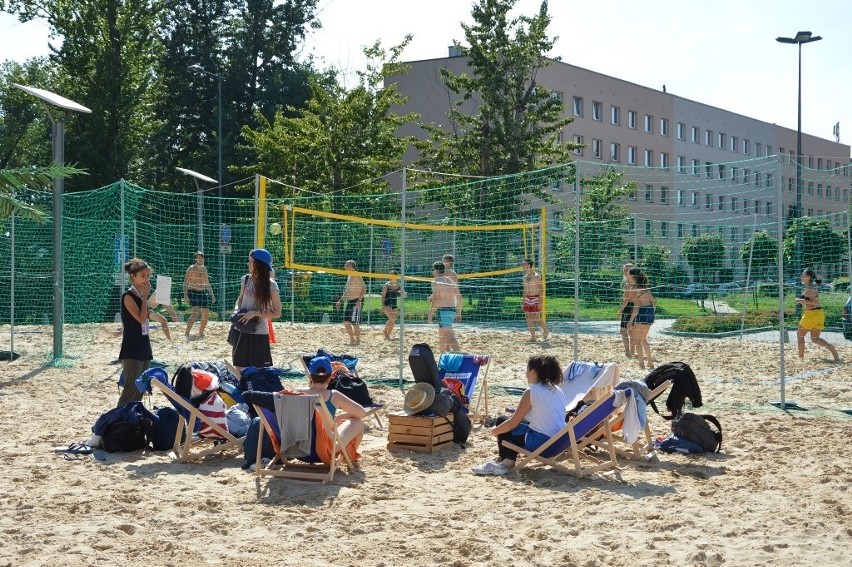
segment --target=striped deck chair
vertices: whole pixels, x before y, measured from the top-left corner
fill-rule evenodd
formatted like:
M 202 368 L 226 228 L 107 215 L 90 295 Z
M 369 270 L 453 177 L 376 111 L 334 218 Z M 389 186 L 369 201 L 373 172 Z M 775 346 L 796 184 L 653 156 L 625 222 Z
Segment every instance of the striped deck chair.
M 168 381 L 168 374 L 161 368 L 149 368 L 136 380 L 137 388 L 145 388 L 149 384 L 160 391 L 167 398 L 179 415 L 179 421 L 171 454 L 174 461 L 183 462 L 201 459 L 213 455 L 222 453 L 233 448 L 238 449 L 242 447 L 244 439 L 236 437 L 206 415 L 189 400 L 178 394 Z M 207 436 L 201 437 L 197 432 L 202 429 L 212 432 Z
M 275 411 L 255 404 L 253 406 L 261 421 L 262 426 L 258 440 L 254 474 L 258 477 L 268 476 L 307 481 L 316 481 L 327 483 L 333 480 L 335 472 L 342 462 L 346 463 L 347 469 L 351 471 L 355 467 L 347 451 L 341 449 L 342 444 L 332 416 L 323 400 L 318 396 L 314 396 L 314 411 L 310 420 L 311 436 L 311 451 L 309 455 L 295 459 L 284 456 L 280 441 L 281 435 Z M 323 463 L 317 452 L 316 442 L 317 438 L 317 431 L 321 426 L 332 433 L 330 454 L 333 456 L 328 464 Z M 275 457 L 265 465 L 262 460 L 262 443 L 264 434 L 269 435 L 275 452 Z M 277 395 L 293 395 L 291 394 L 274 394 Z
M 445 378 L 453 378 L 459 380 L 464 385 L 465 395 L 472 403 L 476 390 L 477 383 L 481 382 L 478 395 L 473 410 L 468 413 L 472 422 L 478 420 L 483 421 L 489 416 L 488 399 L 488 373 L 490 368 L 491 356 L 487 354 L 475 354 L 445 353 L 440 356 L 438 367 L 438 377 L 439 381 Z M 484 412 L 480 415 L 480 406 L 481 402 Z
M 503 440 L 503 445 L 518 452 L 519 457 L 512 472 L 517 472 L 531 462 L 536 461 L 563 472 L 579 477 L 587 476 L 600 471 L 617 468 L 617 458 L 612 437 L 611 424 L 612 418 L 619 410 L 615 400 L 620 396 L 616 391 L 600 398 L 580 412 L 546 442 L 533 452 Z M 608 441 L 607 447 L 608 459 L 599 459 L 588 454 L 584 451 L 592 442 L 599 438 L 598 429 L 603 429 L 603 438 Z M 566 453 L 570 456 L 572 466 L 566 466 L 556 461 Z M 632 395 L 632 391 L 628 389 L 624 391 L 625 396 Z M 584 465 L 582 459 L 591 461 L 591 465 Z
M 382 423 L 378 414 L 379 410 L 384 409 L 384 404 L 376 403 L 365 405 L 361 404 L 367 412 L 364 418 L 365 424 L 370 416 L 374 417 L 377 423 L 379 429 L 384 429 Z M 356 367 L 357 359 L 353 357 L 346 357 L 345 363 L 338 357 L 331 355 L 333 368 L 336 363 L 344 364 L 348 371 L 361 380 L 363 380 L 358 374 Z M 309 365 L 312 358 L 322 355 L 306 354 L 302 354 L 300 359 L 306 376 L 309 376 Z

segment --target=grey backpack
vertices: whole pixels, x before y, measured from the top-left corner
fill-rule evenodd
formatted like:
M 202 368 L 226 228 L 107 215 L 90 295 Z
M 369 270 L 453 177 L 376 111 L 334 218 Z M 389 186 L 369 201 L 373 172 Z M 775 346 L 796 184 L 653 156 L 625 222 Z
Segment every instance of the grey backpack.
M 705 414 L 683 413 L 674 418 L 672 422 L 672 432 L 678 437 L 690 441 L 699 445 L 706 451 L 715 453 L 720 451 L 722 440 L 722 428 L 718 420 L 713 415 Z M 715 431 L 711 428 L 709 423 L 711 423 L 716 427 Z

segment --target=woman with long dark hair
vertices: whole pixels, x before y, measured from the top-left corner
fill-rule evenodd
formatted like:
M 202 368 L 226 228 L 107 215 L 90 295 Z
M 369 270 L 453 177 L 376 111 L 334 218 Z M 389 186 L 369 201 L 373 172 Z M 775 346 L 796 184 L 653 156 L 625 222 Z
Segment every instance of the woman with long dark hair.
M 797 332 L 797 343 L 799 359 L 803 359 L 805 352 L 805 336 L 810 334 L 812 343 L 828 349 L 832 354 L 834 362 L 839 362 L 838 350 L 819 335 L 825 326 L 825 314 L 821 305 L 818 290 L 813 286 L 822 282 L 813 269 L 808 268 L 801 274 L 801 281 L 804 286 L 803 294 L 796 298 L 796 302 L 802 305 L 803 309 L 802 315 Z
M 281 305 L 278 285 L 272 278 L 273 263 L 271 254 L 266 249 L 255 249 L 250 252 L 248 260 L 248 273 L 242 277 L 240 293 L 235 305 L 240 323 L 249 328 L 237 332 L 232 344 L 232 355 L 233 365 L 238 371 L 248 366 L 261 367 L 273 366 L 269 339 L 268 320 L 281 317 Z
M 645 368 L 643 357 L 648 360 L 648 368 L 655 368 L 647 338 L 651 326 L 655 320 L 656 302 L 649 288 L 649 280 L 641 269 L 634 266 L 627 271 L 628 289 L 625 293 L 625 299 L 634 305 L 628 321 L 628 329 L 638 362 L 641 368 Z

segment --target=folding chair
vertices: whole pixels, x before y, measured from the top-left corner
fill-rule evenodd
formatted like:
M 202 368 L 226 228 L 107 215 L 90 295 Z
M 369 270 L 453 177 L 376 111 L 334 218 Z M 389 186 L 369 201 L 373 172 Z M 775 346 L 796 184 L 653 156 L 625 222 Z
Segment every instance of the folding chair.
M 368 405 L 362 405 L 366 411 L 364 420 L 366 425 L 367 418 L 371 416 L 375 418 L 379 429 L 384 429 L 378 413 L 385 405 L 377 403 L 373 403 Z M 345 357 L 343 358 L 332 355 L 329 356 L 333 363 L 338 362 L 343 363 L 346 367 L 354 376 L 363 381 L 356 370 L 357 358 L 351 357 Z M 304 354 L 299 357 L 306 376 L 310 376 L 309 367 L 310 362 L 314 357 L 323 355 Z
M 333 480 L 335 472 L 338 468 L 341 460 L 345 461 L 348 470 L 352 470 L 354 466 L 349 454 L 343 446 L 332 416 L 323 400 L 318 396 L 314 396 L 313 402 L 314 410 L 310 418 L 311 442 L 311 451 L 306 457 L 290 458 L 283 455 L 284 448 L 280 443 L 281 435 L 275 411 L 255 404 L 254 408 L 260 418 L 262 425 L 258 440 L 255 467 L 255 476 L 269 476 L 327 483 Z M 316 443 L 318 430 L 323 427 L 331 433 L 331 458 L 328 464 L 323 463 L 318 454 Z M 262 459 L 262 445 L 264 433 L 270 436 L 276 456 L 264 466 Z M 277 395 L 294 395 L 294 394 L 274 394 Z
M 480 373 L 482 374 L 482 381 L 473 411 L 469 412 L 469 416 L 472 422 L 479 418 L 482 422 L 489 416 L 488 397 L 488 373 L 490 369 L 491 356 L 487 354 L 475 354 L 445 353 L 440 356 L 438 367 L 438 382 L 446 378 L 453 378 L 459 380 L 464 386 L 465 396 L 471 401 L 473 400 Z M 484 412 L 480 415 L 479 410 L 482 402 Z
M 617 458 L 612 438 L 611 423 L 612 418 L 620 410 L 616 403 L 619 393 L 614 392 L 602 397 L 583 410 L 543 444 L 533 452 L 503 440 L 503 445 L 518 452 L 520 458 L 512 472 L 517 472 L 531 462 L 536 461 L 563 472 L 579 477 L 587 476 L 600 471 L 617 468 Z M 603 429 L 603 436 L 608 442 L 607 447 L 608 459 L 600 460 L 584 452 L 590 443 L 599 438 L 597 434 L 599 428 Z M 560 456 L 569 451 L 573 467 L 566 466 L 556 461 Z M 591 465 L 584 465 L 581 459 L 593 461 Z M 625 396 L 633 395 L 632 390 L 626 389 Z
M 623 410 L 624 406 L 622 406 L 614 417 L 612 424 L 613 433 L 612 438 L 617 444 L 614 448 L 617 454 L 632 460 L 651 460 L 657 455 L 653 445 L 653 438 L 650 428 L 649 419 L 647 419 L 643 431 L 643 436 L 631 443 L 626 440 L 621 430 L 624 422 Z M 650 402 L 655 400 L 665 392 L 672 384 L 672 380 L 666 380 L 653 390 L 646 401 L 650 406 Z M 601 445 L 605 444 L 606 440 L 601 440 L 602 432 L 598 432 L 599 434 L 596 439 Z M 624 445 L 630 448 L 623 448 Z M 649 414 L 646 418 L 650 418 Z
M 222 453 L 229 449 L 242 447 L 244 439 L 235 437 L 217 423 L 205 415 L 188 400 L 179 395 L 168 382 L 168 374 L 161 368 L 149 368 L 137 380 L 137 388 L 146 386 L 145 382 L 158 389 L 163 393 L 178 413 L 179 421 L 172 451 L 173 459 L 178 462 L 183 462 L 200 459 L 216 454 Z M 203 425 L 213 431 L 216 436 L 200 437 L 195 432 Z M 207 446 L 207 448 L 198 450 L 201 446 Z

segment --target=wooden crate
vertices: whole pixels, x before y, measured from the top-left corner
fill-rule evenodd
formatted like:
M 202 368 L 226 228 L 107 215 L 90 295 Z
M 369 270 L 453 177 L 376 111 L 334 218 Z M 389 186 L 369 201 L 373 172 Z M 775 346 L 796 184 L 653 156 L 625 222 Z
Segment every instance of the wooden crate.
M 453 444 L 453 429 L 452 424 L 454 417 L 451 412 L 445 417 L 433 417 L 409 416 L 402 414 L 389 414 L 388 443 L 388 449 L 405 449 L 425 453 L 432 453 L 441 448 Z

